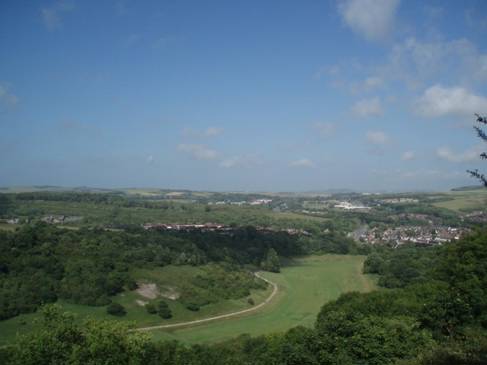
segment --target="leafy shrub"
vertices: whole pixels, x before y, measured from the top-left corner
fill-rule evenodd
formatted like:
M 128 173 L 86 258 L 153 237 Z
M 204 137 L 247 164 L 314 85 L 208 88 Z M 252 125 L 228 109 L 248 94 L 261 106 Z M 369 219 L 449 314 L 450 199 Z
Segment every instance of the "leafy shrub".
M 111 315 L 118 316 L 122 316 L 126 315 L 126 311 L 125 309 L 121 304 L 117 303 L 111 303 L 111 304 L 107 306 L 107 313 Z

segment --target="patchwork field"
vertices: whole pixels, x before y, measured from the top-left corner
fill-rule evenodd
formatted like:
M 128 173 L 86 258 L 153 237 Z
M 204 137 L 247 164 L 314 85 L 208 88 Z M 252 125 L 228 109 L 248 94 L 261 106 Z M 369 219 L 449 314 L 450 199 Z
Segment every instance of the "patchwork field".
M 470 191 L 466 191 L 452 192 L 447 194 L 447 197 L 451 199 L 449 200 L 434 203 L 435 206 L 452 210 L 457 211 L 466 211 L 480 209 L 484 209 L 487 205 L 487 190 L 474 190 Z
M 281 274 L 263 273 L 264 277 L 277 284 L 279 290 L 273 300 L 255 312 L 194 326 L 168 330 L 156 330 L 148 332 L 154 339 L 175 339 L 188 343 L 205 343 L 222 341 L 245 333 L 255 335 L 284 331 L 297 325 L 312 326 L 321 307 L 325 302 L 335 299 L 342 293 L 350 291 L 369 291 L 375 289 L 374 278 L 361 274 L 364 256 L 334 255 L 322 255 L 295 259 L 282 269 Z M 138 327 L 184 322 L 242 310 L 250 307 L 246 298 L 224 301 L 203 307 L 197 312 L 188 311 L 179 302 L 167 300 L 174 317 L 169 320 L 163 320 L 157 316 L 148 314 L 137 302 L 145 299 L 135 292 L 130 292 L 117 295 L 113 300 L 123 305 L 127 310 L 127 315 L 121 320 L 133 322 Z M 161 287 L 187 281 L 189 276 L 197 274 L 198 268 L 170 266 L 150 272 L 142 270 L 136 273 L 137 277 L 148 279 Z M 34 328 L 38 314 L 27 314 L 0 322 L 0 345 L 14 340 L 17 333 L 24 333 Z M 64 310 L 77 314 L 79 320 L 89 317 L 99 319 L 120 320 L 106 314 L 106 307 L 91 307 L 60 302 Z M 269 297 L 272 291 L 270 284 L 266 290 L 254 290 L 251 295 L 257 305 Z

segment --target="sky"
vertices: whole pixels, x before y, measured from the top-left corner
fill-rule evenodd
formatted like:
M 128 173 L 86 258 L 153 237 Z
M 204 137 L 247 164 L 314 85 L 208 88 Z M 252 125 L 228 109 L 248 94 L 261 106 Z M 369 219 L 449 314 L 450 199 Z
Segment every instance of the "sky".
M 487 170 L 478 155 L 487 149 L 473 129 L 476 113 L 487 114 L 487 1 L 342 0 L 208 1 L 144 1 L 114 0 L 14 1 L 0 1 L 0 186 L 41 185 L 108 187 L 148 187 L 221 191 L 322 191 L 328 189 L 352 189 L 358 191 L 398 191 L 441 190 L 477 183 L 466 174 L 467 169 Z

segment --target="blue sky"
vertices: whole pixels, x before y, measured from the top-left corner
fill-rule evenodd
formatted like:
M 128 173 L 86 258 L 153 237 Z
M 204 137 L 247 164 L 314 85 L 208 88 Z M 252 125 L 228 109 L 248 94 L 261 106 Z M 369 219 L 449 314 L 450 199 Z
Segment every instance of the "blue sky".
M 472 129 L 475 119 L 472 113 L 487 113 L 487 1 L 324 0 L 288 1 L 65 1 L 1 1 L 0 11 L 0 185 L 58 185 L 69 186 L 186 188 L 200 190 L 299 191 L 345 188 L 367 191 L 428 190 L 474 184 L 464 170 L 483 167 L 478 155 L 485 148 Z

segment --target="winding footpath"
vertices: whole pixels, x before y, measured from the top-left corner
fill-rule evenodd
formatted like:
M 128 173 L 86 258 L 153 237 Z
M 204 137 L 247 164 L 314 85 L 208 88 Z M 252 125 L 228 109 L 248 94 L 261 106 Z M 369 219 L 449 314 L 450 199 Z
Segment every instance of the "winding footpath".
M 194 325 L 208 322 L 223 319 L 229 318 L 256 311 L 269 303 L 275 296 L 278 292 L 278 288 L 277 284 L 265 278 L 257 272 L 253 274 L 260 279 L 262 279 L 273 287 L 272 293 L 261 303 L 251 308 L 246 309 L 230 313 L 220 315 L 197 320 L 175 323 L 171 324 L 143 327 L 135 329 L 137 331 L 149 331 L 161 329 L 166 329 L 175 328 Z

